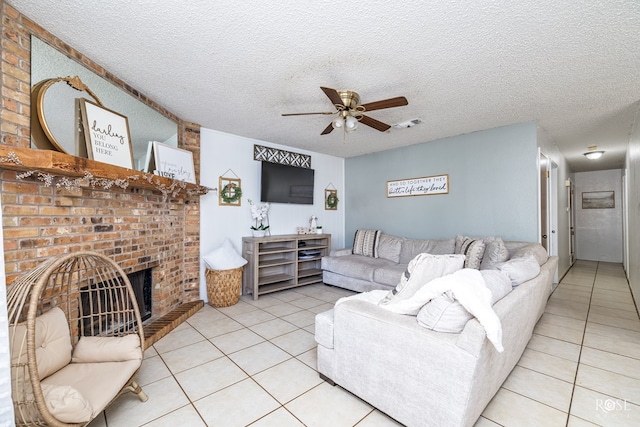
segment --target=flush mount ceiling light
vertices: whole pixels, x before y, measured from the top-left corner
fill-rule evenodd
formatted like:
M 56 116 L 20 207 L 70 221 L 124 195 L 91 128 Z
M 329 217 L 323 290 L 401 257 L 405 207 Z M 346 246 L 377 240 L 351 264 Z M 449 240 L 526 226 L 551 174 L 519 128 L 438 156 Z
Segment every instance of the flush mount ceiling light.
M 597 150 L 597 146 L 592 146 L 588 147 L 588 151 L 582 154 L 588 159 L 591 160 L 595 160 L 599 158 L 604 154 L 604 150 Z

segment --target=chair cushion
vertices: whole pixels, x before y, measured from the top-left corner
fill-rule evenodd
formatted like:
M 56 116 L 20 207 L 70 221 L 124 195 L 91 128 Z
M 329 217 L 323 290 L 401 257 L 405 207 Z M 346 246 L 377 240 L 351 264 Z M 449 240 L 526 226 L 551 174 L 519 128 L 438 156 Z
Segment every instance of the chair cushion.
M 140 344 L 140 337 L 136 334 L 130 334 L 122 337 L 81 337 L 74 349 L 72 359 L 72 363 L 111 362 L 117 362 L 131 360 L 142 360 L 142 352 Z
M 353 247 L 352 251 L 354 255 L 364 255 L 362 256 L 377 258 L 378 256 L 378 247 L 381 230 L 357 230 L 355 233 Z
M 141 359 L 122 362 L 82 363 L 71 363 L 41 382 L 46 385 L 63 386 L 70 386 L 76 389 L 89 403 L 93 409 L 92 418 L 98 415 L 113 399 L 129 381 L 142 364 Z
M 42 384 L 42 390 L 47 407 L 52 416 L 61 422 L 70 423 L 85 423 L 91 420 L 93 415 L 93 409 L 91 405 L 83 395 L 79 391 L 69 385 L 63 386 L 47 384 Z
M 72 350 L 69 327 L 64 313 L 59 307 L 55 307 L 36 318 L 35 329 L 36 362 L 40 379 L 45 378 L 70 363 Z M 26 321 L 10 328 L 12 365 L 27 363 Z

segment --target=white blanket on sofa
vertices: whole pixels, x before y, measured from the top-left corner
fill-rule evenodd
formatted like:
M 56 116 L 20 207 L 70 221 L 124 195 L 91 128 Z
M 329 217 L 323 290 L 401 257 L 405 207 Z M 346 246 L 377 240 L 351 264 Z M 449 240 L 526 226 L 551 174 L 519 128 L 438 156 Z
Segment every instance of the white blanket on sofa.
M 491 292 L 487 287 L 479 270 L 466 268 L 453 273 L 430 281 L 423 286 L 410 298 L 394 302 L 393 299 L 385 304 L 379 304 L 387 295 L 389 291 L 372 291 L 344 298 L 337 301 L 336 305 L 351 299 L 362 300 L 379 305 L 383 308 L 394 313 L 415 315 L 419 309 L 430 301 L 446 292 L 450 292 L 459 303 L 476 318 L 485 329 L 487 336 L 498 352 L 503 352 L 502 339 L 502 329 L 500 320 L 494 311 L 491 302 L 492 297 Z

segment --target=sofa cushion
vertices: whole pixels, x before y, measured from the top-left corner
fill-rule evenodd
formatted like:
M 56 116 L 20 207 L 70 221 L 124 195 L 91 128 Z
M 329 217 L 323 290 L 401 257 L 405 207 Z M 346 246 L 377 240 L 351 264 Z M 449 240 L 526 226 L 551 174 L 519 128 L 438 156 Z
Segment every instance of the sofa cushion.
M 462 331 L 468 321 L 474 317 L 454 296 L 449 290 L 443 294 L 431 300 L 421 308 L 417 316 L 417 320 L 421 325 L 438 332 L 454 333 L 458 333 Z M 510 280 L 507 276 L 495 270 L 486 270 L 480 272 L 487 288 L 491 291 L 491 304 L 494 304 L 508 294 L 512 289 Z
M 544 247 L 537 243 L 530 243 L 516 250 L 511 256 L 511 258 L 523 258 L 529 256 L 533 256 L 539 264 L 537 265 L 542 265 L 546 262 L 548 258 L 548 254 Z
M 365 257 L 360 255 L 347 255 L 336 257 L 323 257 L 322 262 L 322 269 L 353 278 L 363 280 L 372 281 L 374 272 L 378 268 L 395 264 L 390 261 L 380 258 Z
M 480 269 L 481 262 L 483 257 L 486 245 L 482 239 L 468 237 L 457 235 L 455 241 L 455 253 L 465 255 L 466 259 L 465 258 L 464 268 L 469 268 Z
M 53 417 L 62 422 L 67 423 L 86 423 L 92 419 L 93 409 L 90 403 L 78 390 L 70 386 L 42 384 L 42 390 L 47 408 Z
M 530 254 L 522 257 L 513 258 L 503 263 L 497 264 L 497 268 L 511 280 L 512 286 L 517 286 L 537 276 L 540 272 L 541 269 L 536 258 Z
M 407 264 L 418 255 L 422 253 L 427 253 L 437 255 L 453 254 L 455 246 L 455 239 L 432 240 L 408 239 L 403 239 L 399 262 L 402 264 Z
M 509 258 L 509 252 L 503 241 L 500 237 L 487 237 L 482 240 L 485 242 L 485 249 L 480 268 L 481 270 L 496 269 L 496 264 L 507 261 Z
M 142 360 L 142 352 L 140 344 L 140 337 L 136 334 L 130 334 L 122 337 L 90 337 L 92 336 L 81 337 L 74 349 L 72 357 L 72 363 L 111 362 L 117 362 L 129 360 Z
M 381 234 L 379 239 L 378 250 L 378 257 L 386 259 L 393 262 L 398 263 L 400 258 L 400 253 L 401 251 L 403 238 L 393 236 L 384 234 Z
M 403 264 L 395 264 L 377 268 L 373 273 L 373 281 L 380 284 L 390 285 L 388 286 L 394 287 L 398 285 L 403 275 L 407 268 L 407 265 Z
M 394 305 L 399 303 L 403 300 L 409 299 L 423 286 L 434 279 L 450 274 L 462 268 L 464 261 L 464 255 L 434 255 L 426 253 L 422 253 L 409 262 L 407 269 L 400 278 L 400 282 L 380 303 L 380 305 Z
M 355 233 L 352 251 L 353 255 L 360 255 L 377 258 L 378 256 L 378 252 L 379 237 L 381 233 L 381 230 L 357 230 Z

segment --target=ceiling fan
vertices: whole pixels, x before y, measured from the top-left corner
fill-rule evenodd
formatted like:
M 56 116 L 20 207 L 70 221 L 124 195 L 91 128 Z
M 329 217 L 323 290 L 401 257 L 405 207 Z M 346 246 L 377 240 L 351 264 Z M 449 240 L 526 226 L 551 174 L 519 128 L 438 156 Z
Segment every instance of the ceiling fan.
M 323 131 L 320 135 L 325 135 L 330 133 L 335 129 L 343 128 L 345 132 L 355 131 L 359 122 L 382 132 L 387 131 L 391 126 L 378 120 L 372 118 L 363 114 L 366 112 L 395 107 L 408 105 L 408 101 L 404 96 L 387 99 L 363 104 L 359 104 L 360 100 L 359 94 L 353 91 L 345 90 L 338 90 L 326 87 L 320 87 L 335 106 L 337 112 L 320 112 L 298 113 L 283 113 L 282 116 L 310 115 L 320 114 L 327 115 L 337 114 L 337 116 Z

